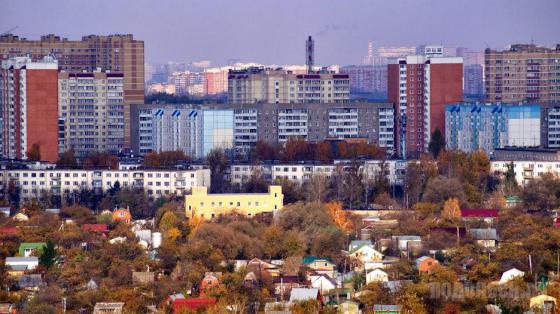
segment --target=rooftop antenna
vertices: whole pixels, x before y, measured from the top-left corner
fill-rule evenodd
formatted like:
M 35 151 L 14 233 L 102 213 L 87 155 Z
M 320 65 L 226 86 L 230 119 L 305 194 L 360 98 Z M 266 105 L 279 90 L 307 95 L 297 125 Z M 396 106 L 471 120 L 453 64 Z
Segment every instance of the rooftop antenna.
M 307 73 L 310 74 L 313 72 L 314 60 L 314 42 L 312 38 L 312 36 L 308 36 L 308 38 L 306 42 L 306 59 Z

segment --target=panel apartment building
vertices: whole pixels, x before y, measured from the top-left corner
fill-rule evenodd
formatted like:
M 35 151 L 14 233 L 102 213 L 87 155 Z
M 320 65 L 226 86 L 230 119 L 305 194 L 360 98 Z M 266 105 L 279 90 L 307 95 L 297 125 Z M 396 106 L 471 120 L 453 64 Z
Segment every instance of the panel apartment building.
M 59 124 L 61 135 L 59 142 L 59 153 L 72 149 L 77 157 L 84 157 L 95 152 L 107 152 L 115 154 L 122 150 L 125 146 L 124 95 L 124 78 L 122 73 L 115 73 L 98 71 L 83 73 L 60 71 L 58 89 L 59 95 Z
M 27 56 L 34 61 L 40 60 L 45 56 L 51 56 L 58 60 L 58 69 L 70 72 L 78 72 L 87 71 L 92 72 L 99 68 L 104 71 L 119 72 L 123 73 L 124 80 L 125 126 L 125 145 L 129 148 L 129 104 L 143 102 L 144 98 L 144 42 L 133 38 L 133 35 L 111 35 L 105 36 L 91 35 L 85 36 L 80 40 L 70 40 L 52 34 L 41 36 L 40 40 L 30 40 L 10 34 L 0 36 L 0 60 L 5 60 L 17 56 Z
M 489 49 L 485 49 L 485 84 L 486 100 L 492 102 L 530 102 L 560 104 L 560 43 L 554 49 L 537 46 L 533 44 L 514 44 L 507 50 L 500 51 Z
M 462 58 L 454 57 L 430 57 L 417 55 L 399 59 L 388 65 L 388 100 L 395 104 L 397 120 L 397 148 L 399 156 L 405 158 L 417 158 L 427 150 L 432 132 L 438 129 L 445 135 L 445 104 L 463 101 L 463 69 Z
M 471 152 L 483 150 L 492 156 L 495 149 L 507 147 L 538 147 L 541 143 L 541 107 L 537 105 L 499 104 L 494 103 L 480 104 L 460 103 L 446 106 L 446 145 L 448 150 L 460 150 L 466 152 Z
M 299 137 L 311 142 L 316 142 L 331 138 L 338 139 L 362 138 L 369 143 L 376 143 L 390 153 L 394 151 L 394 110 L 391 103 L 365 103 L 357 102 L 340 104 L 332 103 L 310 103 L 278 104 L 272 103 L 250 104 L 206 105 L 136 105 L 132 107 L 132 121 L 133 147 L 135 152 L 142 154 L 152 151 L 181 150 L 194 158 L 203 158 L 211 149 L 219 147 L 240 155 L 247 154 L 259 139 L 273 144 L 284 143 L 291 137 Z
M 307 74 L 296 74 L 291 71 L 280 68 L 275 69 L 260 67 L 252 67 L 242 70 L 230 70 L 228 77 L 228 102 L 236 104 L 263 103 L 342 103 L 349 102 L 350 98 L 350 80 L 348 74 L 338 74 L 331 71 L 320 71 Z
M 57 61 L 50 57 L 45 57 L 37 61 L 33 61 L 26 57 L 17 57 L 1 61 L 0 82 L 0 99 L 2 107 L 1 118 L 1 134 L 2 158 L 19 159 L 26 159 L 30 148 L 35 145 L 39 147 L 41 160 L 56 161 L 58 157 L 58 95 L 57 91 L 58 77 L 58 68 Z

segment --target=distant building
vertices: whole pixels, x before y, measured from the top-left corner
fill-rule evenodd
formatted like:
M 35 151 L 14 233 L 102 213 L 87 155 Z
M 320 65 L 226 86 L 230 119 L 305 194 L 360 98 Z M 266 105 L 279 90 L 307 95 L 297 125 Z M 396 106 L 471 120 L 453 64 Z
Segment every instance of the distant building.
M 491 104 L 473 104 L 462 103 L 446 106 L 445 117 L 446 129 L 446 143 L 447 149 L 471 152 L 481 149 L 491 155 L 496 148 L 513 147 L 538 147 L 541 143 L 541 108 L 537 105 Z
M 251 217 L 265 213 L 274 213 L 283 208 L 283 196 L 281 186 L 269 186 L 269 193 L 223 194 L 208 194 L 206 187 L 193 187 L 191 195 L 185 196 L 185 208 L 187 218 L 199 217 L 205 219 L 211 219 L 223 214 L 233 213 L 235 211 L 241 214 Z
M 1 139 L 2 149 L 2 157 L 13 159 L 28 159 L 27 155 L 33 146 L 39 147 L 41 160 L 54 162 L 58 160 L 58 62 L 51 57 L 47 57 L 36 61 L 28 57 L 15 57 L 3 60 L 1 64 L 0 77 L 1 123 L 2 135 Z M 0 36 L 0 47 L 2 47 L 2 36 Z
M 438 128 L 445 135 L 445 104 L 463 101 L 463 69 L 462 58 L 434 57 L 428 57 L 421 55 L 417 55 L 399 59 L 388 65 L 388 100 L 395 104 L 397 125 L 396 138 L 397 153 L 403 158 L 418 157 L 427 150 L 432 133 Z
M 350 80 L 348 74 L 338 74 L 328 71 L 322 71 L 314 73 L 304 74 L 295 74 L 290 71 L 284 69 L 258 68 L 254 67 L 242 70 L 230 70 L 228 77 L 228 102 L 238 104 L 263 103 L 345 103 L 350 101 Z
M 554 48 L 539 47 L 533 44 L 514 44 L 507 50 L 500 51 L 489 49 L 485 49 L 485 86 L 486 100 L 492 102 L 527 102 L 550 103 L 556 104 L 560 103 L 560 43 Z
M 351 66 L 346 66 L 341 68 L 340 72 L 349 75 L 350 83 L 350 89 L 351 93 L 371 93 L 385 95 L 387 94 L 387 66 L 383 65 L 371 65 L 357 66 L 353 65 Z
M 124 78 L 122 73 L 99 72 L 101 71 L 72 73 L 61 71 L 59 75 L 58 87 L 59 91 L 59 115 L 62 122 L 60 126 L 63 130 L 63 138 L 59 139 L 60 153 L 72 149 L 77 157 L 85 157 L 96 152 L 106 152 L 117 154 L 125 148 L 124 86 Z
M 5 60 L 14 57 L 30 56 L 33 62 L 39 61 L 46 56 L 51 56 L 58 61 L 58 69 L 69 72 L 93 72 L 99 68 L 104 71 L 123 73 L 124 87 L 124 93 L 125 146 L 129 148 L 129 104 L 143 102 L 144 98 L 144 42 L 133 38 L 132 34 L 102 36 L 96 35 L 83 36 L 80 40 L 72 40 L 51 34 L 45 35 L 38 40 L 32 40 L 9 34 L 0 35 L 0 60 Z
M 464 65 L 464 92 L 465 97 L 470 97 L 481 98 L 484 94 L 483 70 L 483 66 L 479 64 L 473 64 L 469 65 Z

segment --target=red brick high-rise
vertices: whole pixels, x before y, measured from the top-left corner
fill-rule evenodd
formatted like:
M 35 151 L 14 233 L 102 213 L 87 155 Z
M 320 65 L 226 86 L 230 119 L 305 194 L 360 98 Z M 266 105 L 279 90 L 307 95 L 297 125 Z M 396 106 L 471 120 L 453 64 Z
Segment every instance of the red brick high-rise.
M 39 147 L 41 160 L 56 162 L 58 158 L 58 66 L 56 60 L 46 57 L 42 61 L 33 62 L 30 58 L 22 57 L 17 57 L 2 61 L 0 76 L 2 115 L 2 154 L 3 158 L 22 159 L 27 159 L 27 154 L 34 145 Z
M 144 42 L 133 38 L 132 34 L 103 36 L 93 35 L 85 36 L 78 40 L 70 40 L 52 34 L 41 36 L 40 40 L 30 40 L 10 34 L 0 36 L 0 61 L 19 56 L 26 56 L 35 61 L 41 60 L 45 56 L 51 56 L 58 60 L 59 69 L 69 72 L 92 72 L 98 70 L 124 73 L 124 91 L 125 147 L 130 147 L 130 112 L 129 108 L 130 104 L 144 103 Z
M 408 56 L 388 65 L 388 98 L 390 102 L 394 103 L 397 120 L 397 149 L 399 156 L 406 158 L 417 158 L 427 150 L 431 135 L 437 128 L 445 135 L 445 105 L 463 101 L 463 69 L 462 58 L 433 57 L 417 56 Z

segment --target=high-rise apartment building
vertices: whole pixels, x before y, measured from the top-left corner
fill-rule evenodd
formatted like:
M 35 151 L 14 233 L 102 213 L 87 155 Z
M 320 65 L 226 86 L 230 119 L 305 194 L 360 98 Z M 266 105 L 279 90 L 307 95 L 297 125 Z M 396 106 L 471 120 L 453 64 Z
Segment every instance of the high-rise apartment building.
M 537 46 L 533 44 L 516 44 L 511 46 L 509 50 L 500 51 L 489 49 L 485 49 L 485 89 L 487 101 L 496 102 L 519 102 L 560 103 L 560 43 L 554 49 Z
M 222 67 L 218 68 L 211 68 L 205 69 L 203 74 L 204 76 L 204 81 L 205 87 L 204 93 L 207 95 L 212 95 L 223 94 L 228 91 L 228 74 L 230 67 Z
M 373 93 L 386 95 L 387 91 L 387 65 L 376 65 L 372 66 L 368 65 L 358 66 L 353 65 L 351 66 L 346 66 L 341 68 L 340 72 L 343 74 L 348 74 L 350 81 L 350 88 L 351 92 L 364 93 Z
M 124 134 L 125 130 L 124 111 L 124 78 L 122 73 L 116 73 L 96 71 L 92 72 L 72 72 L 60 71 L 59 76 L 59 115 L 64 136 L 59 141 L 61 152 L 72 149 L 77 157 L 83 157 L 96 152 L 108 152 L 116 154 L 124 148 Z
M 331 71 L 321 71 L 310 74 L 295 74 L 290 71 L 282 69 L 259 68 L 253 67 L 242 70 L 230 70 L 228 78 L 228 101 L 231 103 L 257 103 L 261 102 L 268 103 L 340 103 L 349 102 L 350 98 L 350 80 L 348 74 L 337 74 Z
M 141 154 L 153 151 L 180 150 L 195 158 L 202 158 L 214 148 L 223 148 L 237 155 L 246 155 L 256 144 L 259 139 L 275 145 L 284 143 L 291 137 L 299 137 L 311 142 L 317 142 L 327 139 L 362 139 L 369 143 L 375 143 L 392 154 L 394 150 L 394 110 L 392 104 L 384 103 L 361 103 L 318 103 L 278 104 L 274 103 L 211 105 L 134 105 L 132 109 L 132 118 L 133 150 Z
M 497 103 L 478 104 L 460 103 L 446 106 L 446 147 L 451 150 L 460 150 L 466 152 L 473 152 L 479 150 L 483 150 L 491 155 L 495 149 L 507 147 L 536 147 L 541 145 L 541 110 L 540 105 L 495 104 Z
M 118 72 L 123 73 L 124 80 L 125 122 L 125 146 L 129 147 L 129 104 L 134 103 L 144 102 L 144 42 L 133 38 L 133 35 L 117 35 L 101 36 L 93 35 L 85 36 L 80 40 L 71 40 L 50 34 L 43 36 L 38 40 L 30 40 L 9 34 L 0 36 L 0 61 L 16 56 L 27 56 L 34 61 L 40 60 L 45 56 L 49 55 L 58 60 L 59 69 L 69 72 L 94 71 L 99 68 L 104 71 Z
M 58 160 L 58 68 L 57 61 L 50 57 L 45 57 L 36 61 L 26 57 L 14 57 L 2 61 L 0 76 L 0 96 L 2 107 L 1 119 L 2 123 L 2 157 L 16 159 L 26 159 L 28 153 L 33 146 L 38 147 L 41 160 L 54 161 Z
M 470 97 L 481 98 L 484 94 L 483 71 L 483 66 L 479 64 L 470 64 L 468 65 L 464 65 L 464 95 Z
M 438 129 L 445 135 L 445 104 L 463 101 L 463 66 L 461 58 L 414 56 L 408 56 L 388 65 L 388 100 L 396 105 L 397 125 L 398 129 L 396 133 L 397 139 L 398 155 L 404 158 L 417 157 L 427 150 L 432 132 Z

